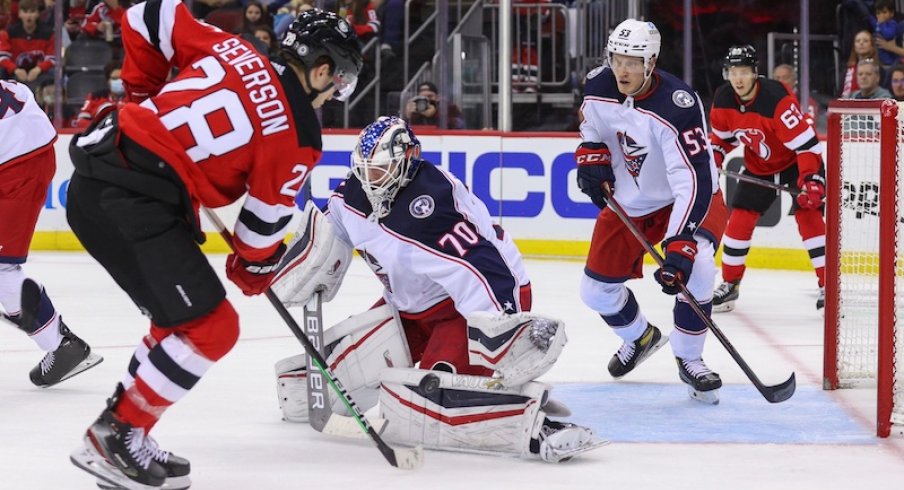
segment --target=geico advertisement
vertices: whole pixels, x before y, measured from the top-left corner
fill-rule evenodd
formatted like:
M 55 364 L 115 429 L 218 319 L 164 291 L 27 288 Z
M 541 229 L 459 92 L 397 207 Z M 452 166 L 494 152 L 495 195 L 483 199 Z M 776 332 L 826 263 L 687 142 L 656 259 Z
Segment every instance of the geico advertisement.
M 516 240 L 584 242 L 589 241 L 598 209 L 579 190 L 576 183 L 573 152 L 579 142 L 576 135 L 529 137 L 514 135 L 449 135 L 435 136 L 420 136 L 423 158 L 451 172 L 468 185 Z M 310 192 L 318 205 L 324 205 L 332 190 L 347 174 L 355 141 L 355 135 L 324 135 L 324 156 L 310 176 Z M 71 135 L 61 135 L 56 144 L 58 167 L 38 227 L 38 231 L 69 231 L 65 216 L 66 191 L 73 168 L 67 151 Z M 755 235 L 756 247 L 797 248 L 801 246 L 793 216 L 789 215 L 791 196 L 782 192 L 775 205 L 763 216 Z M 741 161 L 738 148 L 727 158 L 729 169 L 739 170 Z M 722 182 L 729 202 L 736 182 Z M 548 253 L 555 256 L 555 249 Z

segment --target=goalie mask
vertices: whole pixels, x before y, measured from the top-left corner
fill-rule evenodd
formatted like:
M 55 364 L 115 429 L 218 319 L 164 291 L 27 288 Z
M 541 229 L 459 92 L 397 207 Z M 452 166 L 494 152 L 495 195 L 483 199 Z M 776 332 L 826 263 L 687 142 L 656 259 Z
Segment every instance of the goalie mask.
M 755 77 L 757 74 L 757 54 L 755 48 L 750 45 L 737 45 L 731 47 L 728 52 L 723 61 L 723 79 L 729 80 L 729 68 L 735 66 L 750 66 Z
M 340 101 L 345 101 L 355 91 L 358 75 L 363 66 L 363 60 L 355 31 L 349 23 L 335 14 L 317 9 L 310 9 L 299 14 L 289 27 L 281 43 L 280 50 L 283 55 L 301 62 L 305 69 L 307 78 L 312 69 L 321 57 L 330 58 L 333 75 L 333 85 L 337 88 L 333 98 Z
M 612 54 L 618 54 L 626 56 L 643 58 L 644 64 L 644 82 L 653 74 L 654 61 L 659 56 L 661 44 L 661 36 L 654 23 L 641 21 L 634 19 L 627 19 L 615 27 L 608 39 L 606 49 L 606 59 L 610 66 L 612 65 Z
M 352 170 L 355 176 L 361 183 L 362 187 L 373 209 L 372 219 L 381 219 L 389 214 L 392 202 L 400 190 L 412 180 L 420 164 L 420 144 L 412 130 L 403 119 L 393 116 L 389 117 L 383 116 L 368 126 L 360 133 L 357 144 L 352 154 Z

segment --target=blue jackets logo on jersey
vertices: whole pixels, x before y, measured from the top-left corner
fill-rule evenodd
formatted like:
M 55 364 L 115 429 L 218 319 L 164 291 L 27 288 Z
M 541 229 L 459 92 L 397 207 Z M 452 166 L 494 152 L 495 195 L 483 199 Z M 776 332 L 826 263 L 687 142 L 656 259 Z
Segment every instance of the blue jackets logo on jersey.
M 374 256 L 370 254 L 365 250 L 361 249 L 357 249 L 357 251 L 374 273 L 387 291 L 392 292 L 392 290 L 388 276 L 383 270 L 382 266 Z
M 428 195 L 421 195 L 414 199 L 409 206 L 409 211 L 414 218 L 423 219 L 429 217 L 433 212 L 435 208 L 435 203 L 432 197 Z
M 617 134 L 618 140 L 624 155 L 626 167 L 630 174 L 635 178 L 639 175 L 642 166 L 647 156 L 648 150 L 645 146 L 639 145 L 635 140 L 625 133 L 619 131 Z

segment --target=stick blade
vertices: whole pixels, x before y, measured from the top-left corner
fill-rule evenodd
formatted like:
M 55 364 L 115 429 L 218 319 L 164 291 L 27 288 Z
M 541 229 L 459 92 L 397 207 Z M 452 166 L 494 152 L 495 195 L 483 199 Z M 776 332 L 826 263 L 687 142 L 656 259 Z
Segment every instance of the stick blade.
M 395 448 L 394 451 L 396 464 L 393 466 L 406 470 L 414 470 L 419 468 L 423 465 L 424 459 L 424 452 L 422 446 L 419 445 L 413 448 Z
M 793 372 L 790 377 L 784 382 L 778 385 L 770 386 L 758 386 L 760 393 L 771 403 L 779 403 L 787 400 L 792 397 L 796 389 L 796 384 L 795 375 Z

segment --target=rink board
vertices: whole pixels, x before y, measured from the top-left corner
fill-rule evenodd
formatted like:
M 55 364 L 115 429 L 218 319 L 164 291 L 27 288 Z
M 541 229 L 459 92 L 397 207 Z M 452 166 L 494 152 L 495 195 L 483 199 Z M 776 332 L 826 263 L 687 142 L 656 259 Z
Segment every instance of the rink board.
M 556 383 L 551 396 L 569 406 L 573 413 L 569 421 L 590 427 L 603 437 L 615 442 L 654 443 L 821 444 L 878 445 L 873 429 L 858 422 L 824 391 L 817 386 L 798 386 L 791 400 L 777 404 L 769 404 L 750 384 L 728 384 L 723 386 L 719 405 L 705 405 L 688 398 L 685 385 L 678 383 L 636 383 L 615 382 L 598 384 L 572 383 Z
M 524 254 L 529 256 L 582 259 L 586 256 L 598 209 L 576 188 L 573 152 L 579 141 L 576 133 L 543 133 L 457 132 L 453 134 L 426 131 L 420 134 L 425 159 L 449 171 L 465 183 L 486 204 L 491 213 L 514 239 Z M 755 242 L 747 261 L 747 266 L 799 270 L 811 270 L 810 261 L 801 243 L 793 217 L 789 215 L 791 196 L 783 192 L 777 203 L 760 222 L 755 235 Z M 37 250 L 82 250 L 72 233 L 65 218 L 66 193 L 73 168 L 67 151 L 72 135 L 62 134 L 56 143 L 57 171 L 50 188 L 44 209 L 39 219 L 32 249 Z M 324 154 L 309 178 L 311 196 L 318 205 L 324 206 L 332 190 L 347 175 L 351 153 L 356 139 L 356 132 L 333 131 L 324 136 Z M 209 233 L 212 238 L 204 249 L 209 252 L 226 252 L 226 246 L 215 234 Z M 732 153 L 726 161 L 729 168 L 739 169 L 738 153 Z M 723 182 L 726 197 L 730 202 L 735 182 Z M 227 224 L 234 220 L 236 213 L 227 211 L 222 214 Z M 215 231 L 204 219 L 204 229 L 210 232 Z

